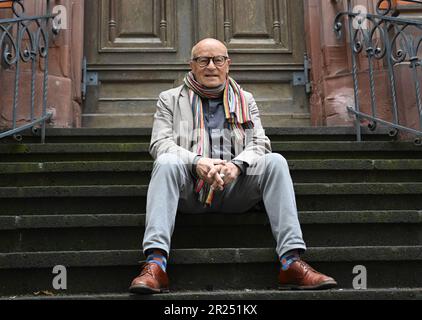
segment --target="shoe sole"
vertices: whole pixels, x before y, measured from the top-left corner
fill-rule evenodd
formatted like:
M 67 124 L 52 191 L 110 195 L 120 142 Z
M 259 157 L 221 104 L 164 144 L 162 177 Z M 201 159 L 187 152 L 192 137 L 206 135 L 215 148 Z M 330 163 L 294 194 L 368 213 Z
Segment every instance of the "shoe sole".
M 169 289 L 166 288 L 162 289 L 156 289 L 141 285 L 137 286 L 133 286 L 129 288 L 129 292 L 131 293 L 138 294 L 146 294 L 144 295 L 151 294 L 156 294 L 169 293 Z
M 331 282 L 325 282 L 321 284 L 314 286 L 306 286 L 288 285 L 290 284 L 285 285 L 281 285 L 279 288 L 279 290 L 322 290 L 331 289 L 337 287 L 337 283 L 335 282 L 329 281 Z

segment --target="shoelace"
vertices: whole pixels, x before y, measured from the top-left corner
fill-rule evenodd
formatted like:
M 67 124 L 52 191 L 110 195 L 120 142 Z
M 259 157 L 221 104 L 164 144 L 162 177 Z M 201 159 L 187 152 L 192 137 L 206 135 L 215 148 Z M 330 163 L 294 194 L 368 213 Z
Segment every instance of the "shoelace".
M 302 260 L 298 260 L 298 261 L 300 264 L 304 269 L 306 273 L 309 271 L 311 271 L 319 274 L 319 272 L 318 272 L 309 265 L 304 261 Z
M 140 276 L 142 276 L 146 274 L 151 275 L 149 276 L 153 277 L 153 274 L 151 269 L 151 265 L 150 263 L 146 263 L 145 265 L 144 263 Z

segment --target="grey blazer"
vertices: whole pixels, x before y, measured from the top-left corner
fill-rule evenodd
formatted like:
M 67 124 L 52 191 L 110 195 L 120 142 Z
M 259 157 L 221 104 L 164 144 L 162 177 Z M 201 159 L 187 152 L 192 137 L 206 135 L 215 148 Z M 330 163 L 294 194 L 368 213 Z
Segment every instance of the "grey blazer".
M 197 147 L 196 139 L 194 139 L 193 114 L 190 102 L 187 86 L 183 85 L 160 93 L 154 118 L 152 134 L 149 151 L 152 157 L 156 159 L 162 154 L 168 153 L 177 154 L 182 161 L 187 165 L 191 165 L 198 154 L 196 153 Z M 263 129 L 261 122 L 257 105 L 251 93 L 245 91 L 245 97 L 248 104 L 252 120 L 254 124 L 254 129 L 247 130 L 246 135 L 245 143 L 236 146 L 237 150 L 241 150 L 233 160 L 241 161 L 248 166 L 253 165 L 257 159 L 267 153 L 271 153 L 271 144 Z

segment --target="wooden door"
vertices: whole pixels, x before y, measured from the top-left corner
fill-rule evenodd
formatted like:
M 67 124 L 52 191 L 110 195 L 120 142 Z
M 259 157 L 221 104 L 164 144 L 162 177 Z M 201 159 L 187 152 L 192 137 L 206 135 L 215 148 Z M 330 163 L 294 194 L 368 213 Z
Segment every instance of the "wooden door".
M 83 114 L 83 127 L 150 127 L 158 95 L 162 91 L 181 84 L 184 76 L 189 69 L 190 50 L 198 40 L 207 37 L 214 37 L 226 43 L 232 60 L 231 75 L 247 90 L 253 93 L 258 103 L 265 126 L 301 126 L 311 124 L 304 84 L 294 85 L 294 78 L 303 78 L 305 45 L 303 23 L 303 2 L 296 0 L 91 0 L 85 2 L 85 48 L 88 71 L 86 97 Z

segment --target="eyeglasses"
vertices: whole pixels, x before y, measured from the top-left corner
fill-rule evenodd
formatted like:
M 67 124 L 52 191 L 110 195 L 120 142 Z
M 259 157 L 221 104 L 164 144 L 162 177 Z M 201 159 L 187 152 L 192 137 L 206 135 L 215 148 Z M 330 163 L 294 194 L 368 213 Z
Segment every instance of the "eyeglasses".
M 202 68 L 204 68 L 208 66 L 211 60 L 213 61 L 213 63 L 216 67 L 220 67 L 224 66 L 228 58 L 227 56 L 223 56 L 205 57 L 200 57 L 202 56 L 191 59 L 194 61 Z

